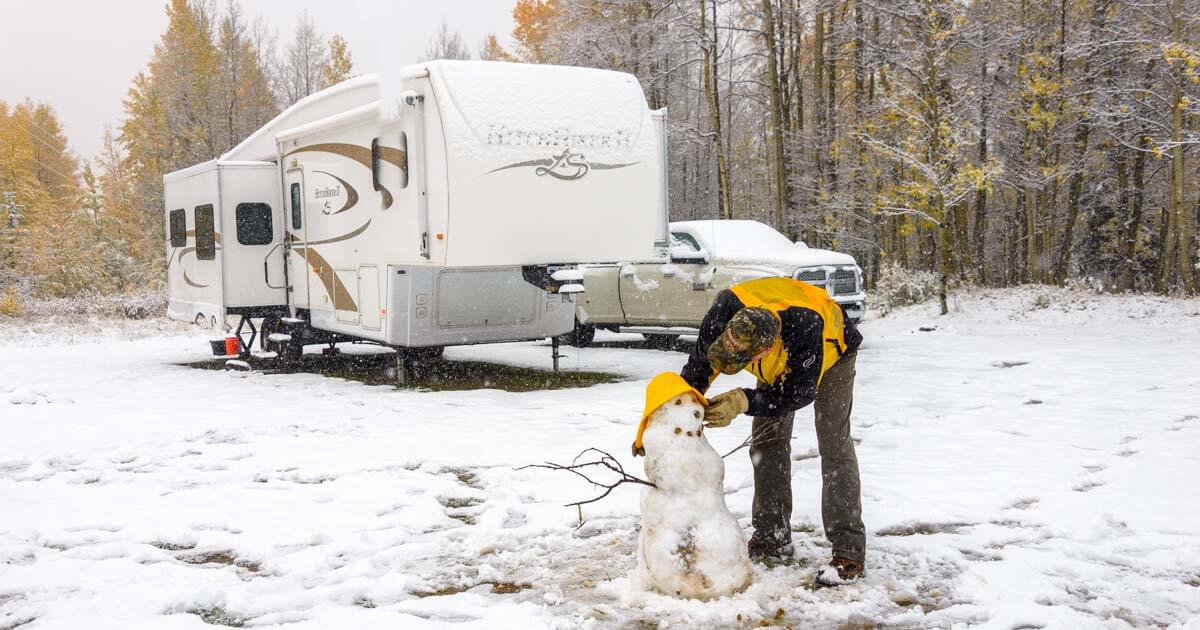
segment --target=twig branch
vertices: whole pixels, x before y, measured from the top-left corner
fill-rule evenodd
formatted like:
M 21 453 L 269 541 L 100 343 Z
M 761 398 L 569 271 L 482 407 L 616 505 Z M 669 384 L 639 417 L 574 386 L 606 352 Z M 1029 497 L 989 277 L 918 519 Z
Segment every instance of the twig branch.
M 769 430 L 769 425 L 764 425 L 757 431 L 753 431 L 737 446 L 720 457 L 726 458 L 740 450 L 749 446 L 757 441 L 760 445 L 775 441 L 786 440 L 790 441 L 795 435 L 780 436 L 763 440 L 757 440 Z
M 578 454 L 572 461 L 571 465 L 563 465 L 551 462 L 546 462 L 542 464 L 533 464 L 520 467 L 514 470 L 524 470 L 530 468 L 539 468 L 569 472 L 583 479 L 595 487 L 604 489 L 603 493 L 593 498 L 565 504 L 567 507 L 574 506 L 580 506 L 598 501 L 609 495 L 614 489 L 623 484 L 630 483 L 656 487 L 654 483 L 629 474 L 625 471 L 621 465 L 611 454 L 595 448 L 588 448 Z M 591 467 L 600 467 L 618 475 L 617 479 L 611 483 L 605 483 L 591 477 L 582 471 Z M 580 462 L 580 459 L 591 452 L 599 455 L 599 459 L 591 461 Z

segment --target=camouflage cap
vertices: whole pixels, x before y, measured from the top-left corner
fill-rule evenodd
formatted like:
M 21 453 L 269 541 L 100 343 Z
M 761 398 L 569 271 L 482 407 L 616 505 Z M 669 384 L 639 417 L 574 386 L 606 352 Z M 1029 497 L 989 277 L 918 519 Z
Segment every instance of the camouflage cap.
M 779 321 L 776 315 L 768 309 L 760 307 L 750 307 L 739 310 L 729 321 L 722 335 L 709 345 L 707 354 L 710 364 L 721 373 L 733 374 L 744 368 L 754 356 L 768 349 L 775 341 L 779 333 Z

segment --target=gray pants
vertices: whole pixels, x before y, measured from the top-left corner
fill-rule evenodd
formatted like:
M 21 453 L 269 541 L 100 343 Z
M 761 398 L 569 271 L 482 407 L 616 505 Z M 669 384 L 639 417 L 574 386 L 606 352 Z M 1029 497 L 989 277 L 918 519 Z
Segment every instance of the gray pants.
M 852 410 L 856 352 L 843 357 L 823 375 L 814 405 L 816 431 L 822 471 L 822 517 L 825 533 L 836 555 L 862 561 L 865 554 L 865 529 L 861 517 L 860 478 L 849 421 Z M 792 507 L 790 441 L 795 413 L 791 412 L 783 416 L 754 417 L 750 455 L 753 466 L 755 488 L 752 511 L 753 540 L 786 544 L 791 542 L 790 520 Z

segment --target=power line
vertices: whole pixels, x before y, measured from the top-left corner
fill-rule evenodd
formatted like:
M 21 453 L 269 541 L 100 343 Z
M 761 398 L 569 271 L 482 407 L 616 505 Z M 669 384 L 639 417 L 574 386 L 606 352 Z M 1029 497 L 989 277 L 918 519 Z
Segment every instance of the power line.
M 28 123 L 37 130 L 41 132 L 41 138 L 38 139 L 50 138 L 56 142 L 61 142 L 62 146 L 57 148 L 60 150 L 67 150 L 67 144 L 65 140 L 59 140 L 57 134 L 52 133 L 30 120 L 29 119 Z M 14 117 L 12 121 L 32 136 L 37 136 L 34 131 L 24 127 Z
M 65 175 L 54 168 L 47 165 L 31 155 L 28 159 L 36 163 L 47 170 L 58 175 L 69 182 L 74 183 L 78 183 L 78 178 Z M 0 137 L 0 142 L 2 142 L 10 147 L 15 149 L 16 147 L 6 140 Z
M 18 122 L 13 121 L 17 126 L 17 127 L 26 132 L 32 138 L 52 149 L 61 152 L 65 152 L 69 149 L 65 143 L 60 147 L 52 144 L 32 131 L 26 128 Z
M 51 132 L 37 123 L 30 117 L 27 121 L 30 125 L 42 132 L 45 136 L 59 142 L 57 134 Z M 63 145 L 59 150 L 67 150 L 66 140 L 62 141 Z M 31 134 L 34 133 L 25 128 L 26 132 Z M 15 116 L 12 121 L 17 122 Z M 19 127 L 21 125 L 17 123 Z

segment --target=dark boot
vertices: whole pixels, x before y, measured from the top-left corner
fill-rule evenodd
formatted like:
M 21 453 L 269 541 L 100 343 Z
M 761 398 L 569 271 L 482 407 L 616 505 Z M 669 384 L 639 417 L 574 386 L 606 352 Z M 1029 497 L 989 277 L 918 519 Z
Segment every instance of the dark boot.
M 865 575 L 864 561 L 838 556 L 834 556 L 830 563 L 817 574 L 816 581 L 823 586 L 836 586 L 852 582 Z
M 748 552 L 751 559 L 758 561 L 772 561 L 789 560 L 794 557 L 794 549 L 789 536 L 785 541 L 773 535 L 759 536 L 757 530 L 748 543 Z

